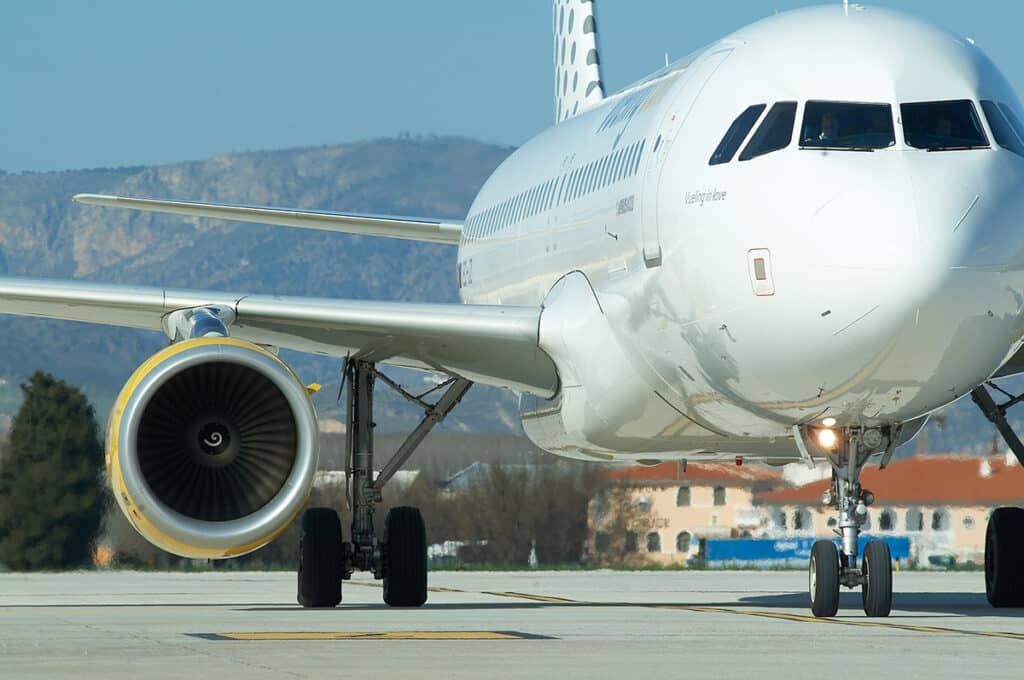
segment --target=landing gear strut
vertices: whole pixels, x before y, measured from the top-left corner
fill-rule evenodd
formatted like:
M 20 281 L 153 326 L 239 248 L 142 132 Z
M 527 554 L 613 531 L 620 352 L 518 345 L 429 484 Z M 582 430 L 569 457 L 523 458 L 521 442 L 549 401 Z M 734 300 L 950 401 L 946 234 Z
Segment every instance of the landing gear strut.
M 1024 509 L 1013 507 L 996 508 L 989 517 L 985 543 L 985 567 L 986 595 L 990 604 L 995 607 L 1024 607 Z M 982 412 L 995 426 L 1020 463 L 1024 466 L 1024 444 L 1007 421 L 1006 413 L 1009 408 L 1024 400 L 1024 395 L 1012 395 L 991 382 L 976 387 L 971 393 L 972 399 Z M 1009 398 L 999 405 L 992 397 L 989 388 Z
M 341 601 L 341 581 L 349 579 L 355 570 L 371 571 L 376 579 L 383 579 L 384 600 L 390 607 L 420 607 L 427 599 L 427 567 L 425 525 L 418 509 L 410 507 L 393 507 L 386 516 L 383 542 L 377 539 L 374 526 L 375 506 L 382 501 L 383 487 L 408 459 L 430 431 L 457 405 L 472 383 L 462 378 L 452 378 L 424 394 L 414 396 L 376 369 L 373 362 L 347 359 L 343 374 L 348 387 L 349 407 L 347 422 L 348 446 L 346 468 L 348 499 L 352 512 L 351 541 L 343 542 L 337 512 L 334 508 L 310 508 L 304 513 L 298 576 L 298 601 L 305 607 L 334 607 Z M 375 477 L 373 442 L 373 388 L 377 378 L 406 398 L 424 409 L 424 418 Z M 423 399 L 441 388 L 445 390 L 435 404 Z
M 841 539 L 839 551 L 831 540 L 819 540 L 813 544 L 809 568 L 809 591 L 812 614 L 819 617 L 832 617 L 838 612 L 840 585 L 849 588 L 861 587 L 864 610 L 869 617 L 884 617 L 890 614 L 892 599 L 892 564 L 888 545 L 881 541 L 871 541 L 865 547 L 863 558 L 858 565 L 859 539 L 860 531 L 868 516 L 867 507 L 874 502 L 874 495 L 860 486 L 859 476 L 864 464 L 879 447 L 864 444 L 865 438 L 881 442 L 885 440 L 878 430 L 865 432 L 858 428 L 848 428 L 837 451 L 829 456 L 833 469 L 831 489 L 824 494 L 822 500 L 824 504 L 833 506 L 839 512 L 838 533 Z M 886 456 L 890 455 L 891 445 L 886 445 Z

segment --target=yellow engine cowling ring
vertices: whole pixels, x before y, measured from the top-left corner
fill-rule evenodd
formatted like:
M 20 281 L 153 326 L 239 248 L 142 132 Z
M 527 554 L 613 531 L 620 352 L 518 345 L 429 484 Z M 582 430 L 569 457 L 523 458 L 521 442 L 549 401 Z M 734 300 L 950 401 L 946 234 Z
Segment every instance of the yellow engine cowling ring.
M 134 527 L 151 543 L 169 552 L 189 558 L 227 558 L 251 552 L 270 542 L 288 526 L 306 504 L 318 463 L 319 448 L 317 418 L 306 388 L 291 369 L 276 356 L 254 344 L 230 338 L 196 338 L 172 344 L 149 358 L 132 375 L 117 398 L 106 429 L 106 464 L 111 487 L 120 507 Z M 140 428 L 151 430 L 162 421 L 152 413 L 160 401 L 167 414 L 168 390 L 175 389 L 179 394 L 206 374 L 217 372 L 258 386 L 278 408 L 271 410 L 285 424 L 287 445 L 278 444 L 278 456 L 291 454 L 285 471 L 278 462 L 277 476 L 254 486 L 280 486 L 264 504 L 241 516 L 211 519 L 209 509 L 216 498 L 198 498 L 208 510 L 190 513 L 181 500 L 162 497 L 151 456 L 139 449 Z M 204 453 L 191 444 L 176 455 L 173 446 L 162 448 L 156 462 L 167 478 L 166 469 L 183 462 L 188 470 Z M 230 465 L 246 462 L 250 468 L 268 455 L 263 450 L 249 451 L 236 445 Z M 182 436 L 195 437 L 195 428 L 184 427 Z M 143 440 L 158 441 L 162 440 L 144 431 Z M 292 418 L 282 415 L 280 405 L 285 404 Z M 266 440 L 266 426 L 258 438 Z M 243 420 L 261 422 L 251 415 Z M 245 437 L 235 429 L 239 442 Z M 157 433 L 167 439 L 167 431 Z M 204 439 L 204 446 L 215 438 Z

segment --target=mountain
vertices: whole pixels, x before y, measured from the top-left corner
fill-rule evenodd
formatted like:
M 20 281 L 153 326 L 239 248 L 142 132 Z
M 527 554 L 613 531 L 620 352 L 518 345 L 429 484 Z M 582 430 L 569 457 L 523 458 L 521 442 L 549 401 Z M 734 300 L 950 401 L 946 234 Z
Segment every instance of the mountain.
M 0 270 L 2 274 L 246 292 L 365 299 L 446 302 L 458 300 L 454 279 L 455 249 L 449 246 L 93 208 L 71 203 L 70 196 L 80 192 L 461 219 L 485 178 L 513 150 L 461 138 L 441 137 L 404 137 L 330 146 L 230 154 L 205 160 L 148 167 L 106 168 L 40 173 L 0 173 Z M 19 383 L 37 367 L 84 387 L 102 419 L 132 369 L 167 342 L 161 334 L 68 322 L 0 316 L 0 414 L 14 412 L 20 400 Z M 928 428 L 927 448 L 937 451 L 989 451 L 994 430 L 968 398 L 944 409 Z M 516 401 L 509 392 L 476 385 L 442 427 L 450 431 L 519 432 Z M 282 352 L 304 380 L 325 385 L 316 398 L 318 410 L 326 418 L 345 418 L 337 398 L 339 362 L 292 352 Z M 375 405 L 381 431 L 401 431 L 416 423 L 420 414 L 400 398 L 382 391 Z M 413 389 L 433 384 L 417 371 L 394 371 L 396 378 Z M 1010 416 L 1024 429 L 1024 406 Z

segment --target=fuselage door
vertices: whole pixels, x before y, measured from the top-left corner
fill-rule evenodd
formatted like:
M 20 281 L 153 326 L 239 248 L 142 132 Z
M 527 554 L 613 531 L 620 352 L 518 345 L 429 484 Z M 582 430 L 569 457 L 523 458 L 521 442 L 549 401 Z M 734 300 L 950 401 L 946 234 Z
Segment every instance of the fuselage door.
M 731 52 L 731 48 L 726 48 L 701 57 L 680 76 L 677 84 L 669 94 L 670 102 L 653 138 L 647 140 L 647 148 L 651 150 L 646 155 L 641 214 L 642 247 L 645 265 L 650 268 L 661 265 L 661 248 L 659 234 L 659 202 L 663 193 L 667 201 L 673 194 L 670 187 L 663 192 L 660 179 L 664 164 L 675 139 L 706 83 Z

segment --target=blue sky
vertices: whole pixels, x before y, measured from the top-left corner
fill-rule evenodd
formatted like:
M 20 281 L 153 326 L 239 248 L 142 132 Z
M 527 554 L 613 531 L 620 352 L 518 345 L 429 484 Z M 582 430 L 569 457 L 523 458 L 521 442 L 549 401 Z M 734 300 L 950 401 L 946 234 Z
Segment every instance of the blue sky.
M 4 0 L 0 34 L 0 170 L 21 171 L 164 163 L 239 151 L 337 143 L 406 132 L 456 134 L 504 144 L 517 145 L 552 122 L 550 0 L 314 1 L 179 0 L 158 3 L 133 0 Z M 612 91 L 661 66 L 666 51 L 675 58 L 770 13 L 821 2 L 794 0 L 605 0 L 598 5 L 604 79 Z M 873 4 L 908 10 L 975 39 L 1002 68 L 1019 92 L 1024 92 L 1024 0 L 882 0 Z

